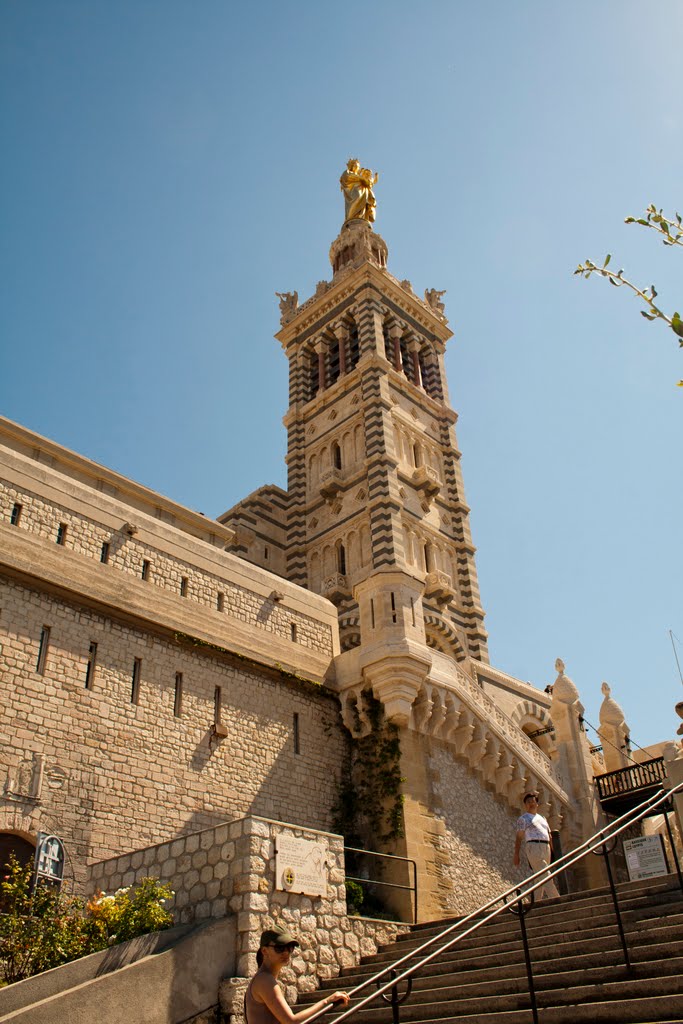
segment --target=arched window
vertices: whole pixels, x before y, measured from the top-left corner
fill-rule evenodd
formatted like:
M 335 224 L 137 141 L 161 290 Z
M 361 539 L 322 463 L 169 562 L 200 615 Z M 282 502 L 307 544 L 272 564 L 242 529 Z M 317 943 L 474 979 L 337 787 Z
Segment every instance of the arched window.
M 409 348 L 409 339 L 405 336 L 401 338 L 400 344 L 402 365 L 403 373 L 410 382 L 417 384 L 413 355 Z
M 329 368 L 328 377 L 330 385 L 335 383 L 338 379 L 340 374 L 340 360 L 339 341 L 335 338 L 328 342 L 328 358 Z
M 341 470 L 342 468 L 342 457 L 341 448 L 339 444 L 335 441 L 332 445 L 332 463 L 334 468 Z
M 415 467 L 418 467 L 422 465 L 422 450 L 420 445 L 417 442 L 413 444 L 413 458 Z
M 356 366 L 359 360 L 360 354 L 358 331 L 355 322 L 350 325 L 348 345 L 349 345 L 349 368 L 352 369 Z
M 320 384 L 319 375 L 319 366 L 318 355 L 314 350 L 309 353 L 308 362 L 308 387 L 307 400 L 313 399 L 316 395 L 319 389 Z
M 345 547 L 340 540 L 337 544 L 337 570 L 342 575 L 346 575 L 347 569 L 347 564 Z

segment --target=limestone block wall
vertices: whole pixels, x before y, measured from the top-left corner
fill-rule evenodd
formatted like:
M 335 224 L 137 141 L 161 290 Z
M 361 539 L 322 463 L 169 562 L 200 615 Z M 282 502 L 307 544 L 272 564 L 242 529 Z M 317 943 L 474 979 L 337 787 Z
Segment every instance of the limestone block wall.
M 512 865 L 516 816 L 507 804 L 482 785 L 481 778 L 462 761 L 456 759 L 445 744 L 433 741 L 429 745 L 428 763 L 433 793 L 432 801 L 438 819 L 442 822 L 443 828 L 433 830 L 430 840 L 433 844 L 439 901 L 444 911 L 470 913 L 523 877 Z
M 111 893 L 148 875 L 159 877 L 176 892 L 172 908 L 178 922 L 188 922 L 233 912 L 237 920 L 237 975 L 249 978 L 256 969 L 256 954 L 260 932 L 278 922 L 297 934 L 301 946 L 281 976 L 288 1000 L 294 1003 L 298 992 L 315 990 L 319 980 L 335 977 L 342 968 L 357 965 L 361 956 L 374 954 L 379 946 L 407 930 L 407 926 L 389 922 L 347 917 L 344 881 L 343 840 L 341 836 L 250 815 L 146 849 L 93 864 L 90 868 L 90 885 Z M 327 846 L 329 893 L 321 899 L 275 889 L 275 843 L 278 833 L 311 840 Z
M 64 599 L 0 575 L 0 635 L 3 695 L 0 717 L 0 828 L 33 836 L 38 830 L 55 831 L 64 838 L 73 862 L 104 857 L 165 840 L 250 812 L 293 820 L 309 826 L 329 826 L 347 741 L 334 696 L 326 689 L 240 658 L 202 651 Z M 221 693 L 221 722 L 228 735 L 219 739 L 214 732 L 216 689 Z M 42 673 L 37 671 L 41 635 L 46 625 L 51 631 Z M 86 689 L 90 644 L 97 643 L 95 670 Z M 139 660 L 138 690 L 133 694 L 133 666 Z M 181 678 L 180 705 L 176 702 Z
M 179 548 L 180 530 L 174 540 L 168 526 L 163 530 L 137 509 L 128 509 L 99 493 L 93 494 L 74 486 L 67 492 L 58 476 L 42 469 L 47 478 L 43 485 L 47 491 L 61 486 L 62 494 L 38 493 L 40 481 L 36 479 L 36 490 L 10 479 L 7 471 L 0 478 L 0 520 L 9 524 L 16 504 L 21 507 L 17 528 L 55 543 L 60 526 L 66 527 L 63 547 L 101 563 L 103 544 L 108 546 L 106 566 L 147 582 L 147 586 L 160 588 L 290 640 L 294 625 L 297 644 L 329 655 L 333 654 L 333 636 L 328 624 L 300 610 L 272 603 L 265 615 L 263 594 L 236 580 L 230 566 L 231 556 L 208 548 L 191 561 L 193 543 L 183 537 L 185 551 Z M 137 535 L 129 536 L 119 525 L 128 518 L 141 526 Z M 23 476 L 27 467 L 6 454 L 7 466 Z M 111 519 L 117 511 L 118 517 L 114 526 Z M 221 573 L 220 561 L 227 563 Z M 273 590 L 279 582 L 273 578 Z

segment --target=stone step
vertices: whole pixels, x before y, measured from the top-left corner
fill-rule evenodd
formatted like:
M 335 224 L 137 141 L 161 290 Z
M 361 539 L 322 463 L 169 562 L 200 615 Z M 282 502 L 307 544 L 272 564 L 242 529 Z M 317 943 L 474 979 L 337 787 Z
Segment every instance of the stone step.
M 660 893 L 672 892 L 681 894 L 681 888 L 676 874 L 671 874 L 662 878 L 618 883 L 616 887 L 619 897 L 628 897 L 632 895 L 646 895 L 653 899 Z M 572 893 L 542 902 L 545 907 L 570 906 L 584 906 L 605 897 L 611 898 L 609 885 Z M 462 918 L 455 915 L 449 919 L 427 922 L 411 926 L 413 931 L 432 928 Z
M 679 887 L 667 879 L 662 883 L 628 883 L 619 887 L 620 903 L 633 969 L 630 973 L 625 966 L 611 897 L 608 888 L 538 904 L 526 919 L 541 1024 L 589 1024 L 612 1020 L 616 1024 L 683 1024 L 683 901 Z M 518 917 L 505 913 L 437 957 L 414 977 L 412 994 L 399 1010 L 403 1024 L 531 1024 L 530 1000 Z M 418 948 L 450 924 L 440 921 L 422 924 L 370 957 L 364 957 L 356 968 L 342 970 L 342 977 L 324 982 L 323 989 L 343 987 L 349 991 L 373 977 L 377 971 L 407 956 L 403 969 L 419 961 Z M 353 1024 L 385 1024 L 392 1017 L 389 1005 L 378 999 L 352 1017 Z M 371 992 L 370 985 L 353 1000 L 356 1005 Z M 315 993 L 302 997 L 302 1005 L 316 1000 Z M 437 940 L 427 953 L 449 939 Z
M 452 963 L 430 965 L 414 977 L 414 989 L 446 983 L 444 976 L 455 979 L 456 983 L 465 983 L 476 978 L 488 980 L 495 974 L 505 977 L 527 977 L 523 958 L 518 951 L 496 958 L 494 967 L 489 956 L 478 956 L 457 964 L 457 970 Z M 532 966 L 535 978 L 541 979 L 544 975 L 567 971 L 589 970 L 594 967 L 602 969 L 623 966 L 623 954 L 620 948 L 612 951 L 589 952 L 553 957 L 544 960 L 532 959 Z M 672 956 L 672 945 L 669 941 L 638 948 L 630 951 L 632 963 L 639 967 Z M 363 975 L 349 971 L 336 978 L 324 981 L 321 985 L 321 989 L 335 989 L 341 986 L 349 990 L 374 974 L 371 964 L 366 971 Z M 307 993 L 301 996 L 301 1003 L 316 1001 L 316 993 Z M 431 967 L 436 968 L 428 974 Z
M 536 995 L 539 1010 L 543 1009 L 543 1020 L 545 1024 L 548 1010 L 553 1008 L 582 1006 L 599 1002 L 612 1002 L 622 1004 L 627 1001 L 666 997 L 670 1001 L 665 1011 L 669 1017 L 674 1006 L 683 1010 L 683 977 L 680 973 L 652 978 L 638 978 L 632 977 L 592 984 L 575 985 L 570 988 L 546 989 L 537 990 Z M 529 991 L 519 991 L 509 994 L 475 995 L 452 988 L 446 998 L 430 1001 L 411 998 L 399 1008 L 401 1022 L 435 1021 L 464 1015 L 480 1013 L 484 998 L 487 1012 L 515 1011 L 530 1008 Z M 357 1013 L 354 1018 L 357 1024 L 386 1023 L 388 1006 L 381 1004 L 367 1007 Z M 624 1017 L 614 1016 L 619 1022 Z
M 605 1001 L 559 1007 L 547 1007 L 542 1010 L 541 1024 L 612 1024 L 680 1024 L 683 1020 L 683 998 L 667 995 L 639 998 L 624 1002 Z M 487 1012 L 480 1008 L 478 1013 L 440 1018 L 440 1024 L 531 1024 L 531 1008 L 514 1011 L 497 1011 Z M 411 1024 L 431 1024 L 430 1019 L 424 1018 Z
M 537 902 L 536 911 L 542 909 L 545 914 L 556 913 L 564 917 L 566 915 L 588 913 L 590 908 L 613 904 L 610 891 L 607 887 L 603 889 L 588 890 L 584 893 Z M 620 884 L 617 888 L 620 905 L 628 905 L 632 900 L 643 899 L 648 903 L 654 904 L 662 900 L 683 901 L 683 894 L 675 875 L 674 880 L 655 886 L 645 882 Z M 436 933 L 450 925 L 462 920 L 462 916 L 456 916 L 411 926 L 410 931 L 400 936 L 398 941 L 404 941 L 412 935 L 417 935 Z
M 566 943 L 557 943 L 542 950 L 532 950 L 532 963 L 535 974 L 541 974 L 560 969 L 560 965 L 574 962 L 578 969 L 597 962 L 607 966 L 624 963 L 620 944 L 615 935 L 612 947 L 606 949 L 604 939 Z M 468 955 L 460 954 L 442 958 L 422 968 L 416 978 L 422 984 L 446 974 L 462 974 L 473 971 L 484 971 L 490 976 L 493 970 L 524 965 L 521 939 L 516 946 L 506 951 L 473 949 Z M 638 944 L 630 943 L 629 950 L 632 962 L 642 964 L 669 956 L 680 948 L 683 937 L 683 928 L 673 933 L 664 925 L 641 935 Z M 323 982 L 322 988 L 337 988 L 340 984 L 350 990 L 376 974 L 378 965 L 371 962 L 358 968 L 344 969 L 339 978 Z
M 552 928 L 560 924 L 563 929 L 581 927 L 584 922 L 596 922 L 606 918 L 615 919 L 614 906 L 611 899 L 597 902 L 587 907 L 554 907 L 551 903 L 537 904 L 527 916 L 527 927 L 530 933 L 535 929 Z M 619 899 L 619 908 L 625 919 L 641 916 L 644 910 L 651 909 L 651 916 L 658 914 L 683 914 L 683 894 L 670 891 L 662 894 L 654 903 L 646 895 Z M 450 922 L 439 922 L 428 929 L 420 927 L 398 936 L 395 942 L 385 947 L 399 949 L 420 945 L 449 927 Z M 515 924 L 516 916 L 506 911 L 483 926 L 491 932 L 497 928 L 502 931 Z M 469 927 L 476 922 L 476 917 L 462 927 Z
M 617 917 L 613 914 L 588 927 L 544 928 L 531 929 L 527 918 L 527 933 L 531 950 L 535 950 L 557 941 L 570 942 L 580 938 L 588 940 L 603 938 L 609 943 L 611 936 L 618 937 Z M 513 917 L 509 928 L 494 931 L 485 925 L 475 932 L 458 940 L 440 955 L 447 957 L 464 950 L 494 948 L 503 951 L 511 945 L 516 947 L 521 941 L 521 931 L 519 921 Z M 437 941 L 420 952 L 420 947 L 402 944 L 398 946 L 385 946 L 371 957 L 363 957 L 361 965 L 371 962 L 381 965 L 407 956 L 413 962 L 440 949 L 449 941 L 456 938 L 454 934 Z M 665 915 L 655 912 L 648 912 L 647 916 L 633 917 L 622 916 L 625 933 L 636 941 L 643 930 L 660 927 L 665 923 L 673 930 L 683 928 L 683 914 Z
M 624 954 L 604 953 L 592 956 L 573 956 L 557 958 L 542 965 L 532 964 L 533 978 L 538 988 L 551 988 L 566 987 L 579 981 L 595 983 L 629 977 L 624 961 Z M 476 986 L 483 993 L 489 990 L 489 986 L 503 986 L 514 992 L 520 980 L 526 987 L 526 966 L 518 958 L 515 963 L 495 968 L 485 967 L 426 977 L 419 975 L 413 979 L 413 993 L 424 992 L 430 993 L 456 987 L 462 992 L 466 986 Z M 664 942 L 659 947 L 660 956 L 650 959 L 632 959 L 635 976 L 640 978 L 665 976 L 679 970 L 683 972 L 683 957 L 670 955 L 671 947 Z M 308 998 L 301 1001 L 314 1001 L 314 992 Z M 405 981 L 400 986 L 400 992 L 405 991 Z M 382 978 L 382 984 L 386 982 L 389 978 Z
M 438 1002 L 451 1000 L 456 989 L 458 998 L 468 994 L 488 998 L 495 995 L 518 993 L 526 993 L 528 989 L 525 963 L 521 962 L 501 967 L 460 972 L 429 978 L 415 977 L 410 1000 L 416 1002 Z M 602 959 L 599 964 L 595 963 L 595 958 L 583 957 L 552 961 L 553 969 L 541 972 L 534 969 L 534 980 L 537 991 L 583 985 L 601 984 L 606 979 L 605 968 L 609 968 L 609 981 L 628 980 L 631 976 L 622 961 Z M 683 957 L 672 957 L 664 956 L 657 960 L 633 962 L 633 977 L 639 980 L 650 978 L 664 978 L 677 972 L 683 973 Z M 404 981 L 399 987 L 399 994 L 403 994 L 407 988 Z M 302 1003 L 315 1001 L 315 993 L 306 999 L 302 999 Z M 359 999 L 371 994 L 369 989 L 359 994 Z
M 488 935 L 485 927 L 461 940 L 450 949 L 443 952 L 440 956 L 451 960 L 465 955 L 473 950 L 494 950 L 499 953 L 520 949 L 523 944 L 518 922 L 514 931 L 510 931 L 504 938 Z M 625 922 L 626 939 L 634 944 L 648 941 L 648 937 L 662 928 L 670 929 L 672 937 L 683 939 L 683 914 L 670 917 L 657 916 L 643 920 Z M 614 916 L 609 923 L 584 931 L 579 929 L 562 931 L 560 945 L 565 947 L 578 940 L 589 949 L 603 949 L 605 942 L 616 947 L 620 943 Z M 361 958 L 360 966 L 375 964 L 378 969 L 409 953 L 409 949 L 388 946 L 374 956 Z M 533 955 L 541 955 L 550 943 L 557 943 L 557 932 L 553 930 L 539 935 L 530 934 L 530 945 Z M 422 953 L 411 957 L 413 961 L 434 951 L 438 944 Z
M 465 998 L 480 998 L 488 1000 L 499 995 L 527 995 L 528 989 L 525 966 L 521 964 L 521 970 L 513 976 L 503 977 L 494 969 L 487 978 L 472 978 L 468 975 L 456 974 L 440 978 L 437 984 L 419 986 L 415 984 L 409 998 L 410 1003 L 443 1003 Z M 533 976 L 537 993 L 563 988 L 575 991 L 580 987 L 602 985 L 606 979 L 604 967 L 586 968 L 582 967 Z M 683 958 L 674 957 L 634 965 L 632 975 L 623 964 L 612 966 L 609 975 L 609 982 L 628 981 L 633 978 L 640 981 L 659 978 L 664 980 L 683 971 Z M 406 988 L 404 983 L 400 987 L 399 994 L 405 993 Z

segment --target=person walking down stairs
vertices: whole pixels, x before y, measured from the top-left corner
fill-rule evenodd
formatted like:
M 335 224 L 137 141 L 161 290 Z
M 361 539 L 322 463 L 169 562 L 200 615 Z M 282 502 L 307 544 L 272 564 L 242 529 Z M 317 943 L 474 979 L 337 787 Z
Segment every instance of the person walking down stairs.
M 513 861 L 514 866 L 519 866 L 521 846 L 524 841 L 526 855 L 531 871 L 535 873 L 550 864 L 552 851 L 552 837 L 548 823 L 544 816 L 538 813 L 538 795 L 532 792 L 527 792 L 522 800 L 525 810 L 516 822 L 516 834 Z M 538 891 L 540 899 L 560 897 L 553 880 L 549 879 Z

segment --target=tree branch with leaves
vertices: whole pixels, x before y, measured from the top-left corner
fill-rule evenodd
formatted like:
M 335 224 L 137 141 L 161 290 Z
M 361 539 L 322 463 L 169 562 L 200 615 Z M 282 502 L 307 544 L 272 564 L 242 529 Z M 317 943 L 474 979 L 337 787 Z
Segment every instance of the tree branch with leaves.
M 640 288 L 624 277 L 624 270 L 615 271 L 608 268 L 612 257 L 608 253 L 601 267 L 587 258 L 583 264 L 579 264 L 574 274 L 588 278 L 595 273 L 605 278 L 615 287 L 626 286 L 646 305 L 646 309 L 640 311 L 642 316 L 650 321 L 661 320 L 667 323 L 679 339 L 679 345 L 683 348 L 683 321 L 678 311 L 669 316 L 654 301 L 658 294 L 654 285 L 648 287 Z M 635 218 L 630 216 L 625 219 L 625 224 L 637 224 L 660 233 L 664 246 L 683 246 L 683 221 L 680 214 L 675 213 L 675 220 L 666 217 L 652 203 L 646 210 L 645 217 Z M 683 381 L 679 381 L 678 386 L 683 388 Z

